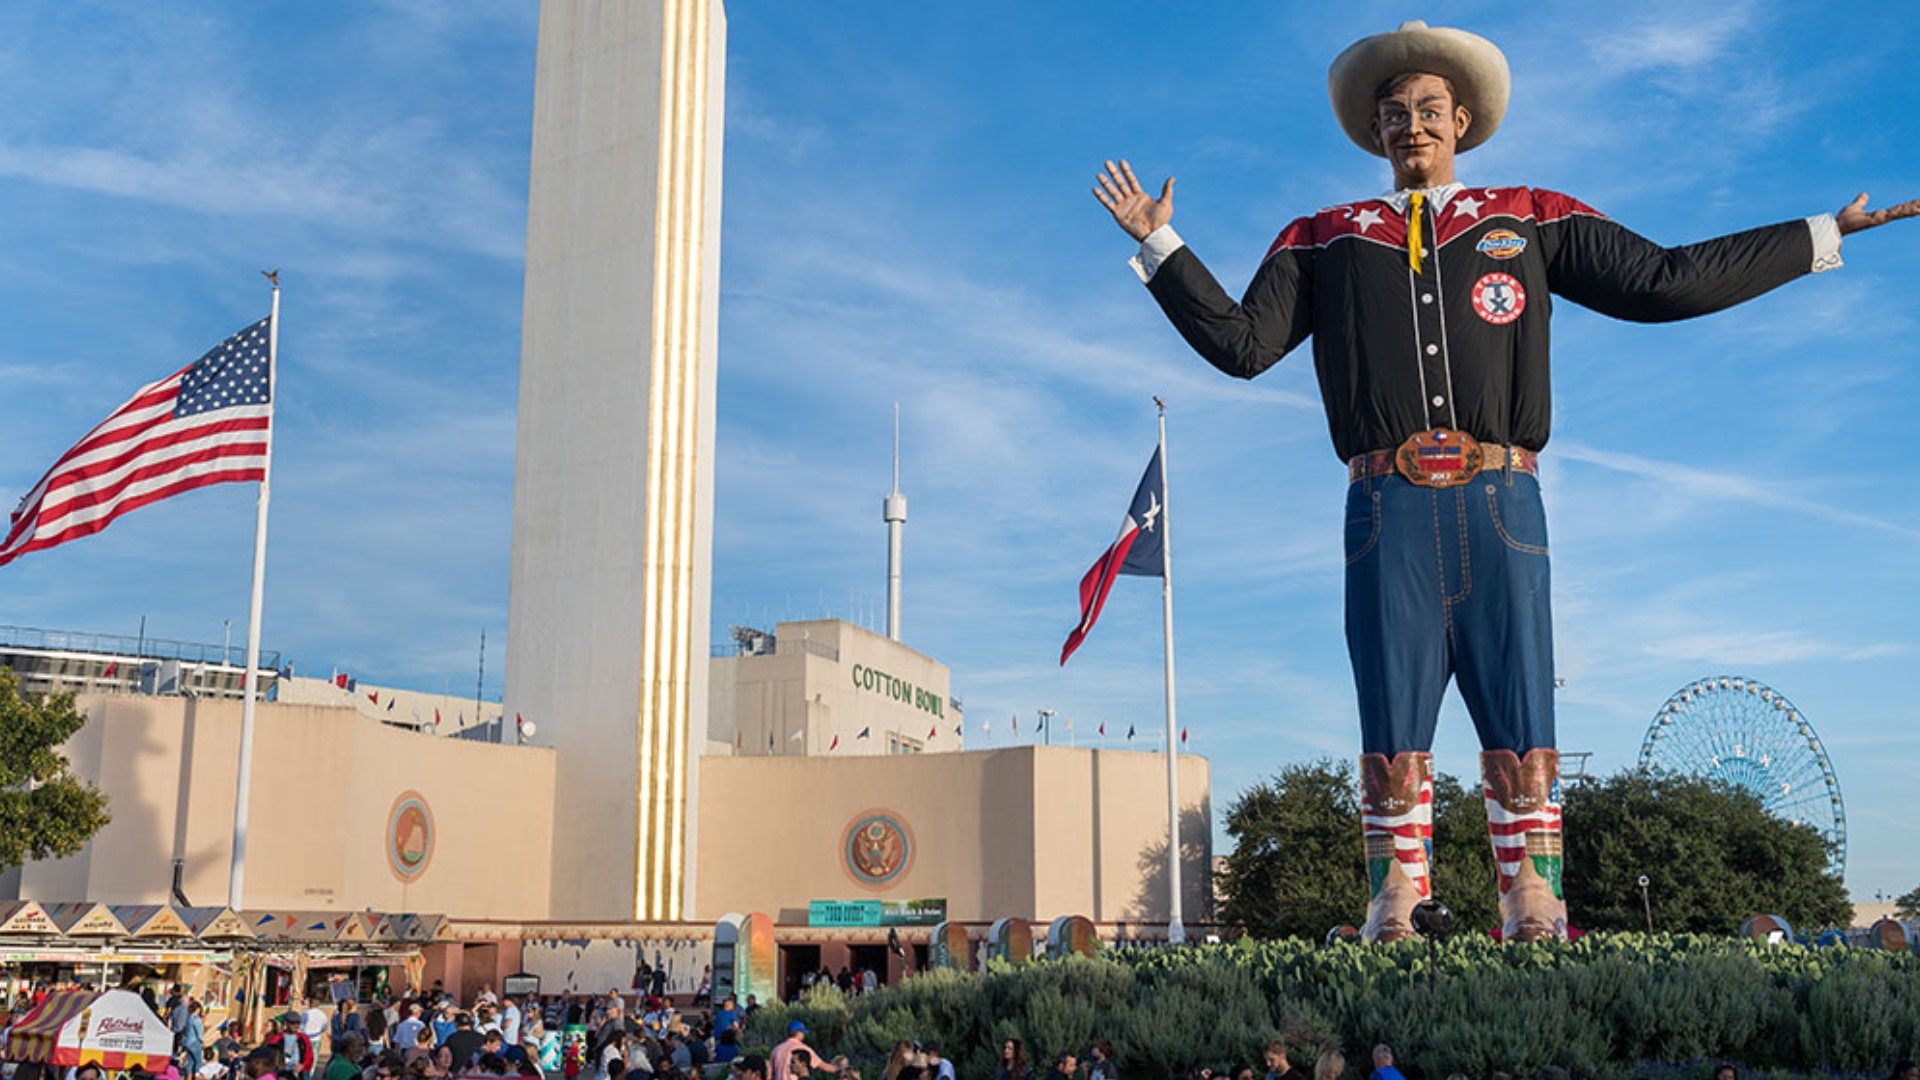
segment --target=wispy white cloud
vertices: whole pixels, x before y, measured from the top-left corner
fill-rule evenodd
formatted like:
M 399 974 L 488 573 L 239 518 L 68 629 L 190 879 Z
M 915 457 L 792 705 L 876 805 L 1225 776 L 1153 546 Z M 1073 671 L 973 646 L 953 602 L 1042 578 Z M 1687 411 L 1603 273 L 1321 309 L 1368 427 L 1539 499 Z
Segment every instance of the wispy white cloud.
M 1603 77 L 1620 77 L 1660 69 L 1696 70 L 1724 58 L 1736 41 L 1758 32 L 1752 3 L 1728 5 L 1662 5 L 1660 10 L 1645 12 L 1641 17 L 1625 20 L 1617 27 L 1592 39 L 1589 50 Z
M 1638 646 L 1643 653 L 1674 661 L 1688 661 L 1706 664 L 1724 664 L 1734 659 L 1746 665 L 1772 665 L 1813 660 L 1860 662 L 1883 660 L 1912 652 L 1912 646 L 1902 642 L 1857 644 L 1835 641 L 1793 630 L 1750 630 L 1684 633 L 1645 637 Z
M 1755 506 L 1803 512 L 1839 525 L 1862 527 L 1890 533 L 1908 540 L 1920 540 L 1920 528 L 1841 506 L 1837 506 L 1794 494 L 1788 487 L 1799 485 L 1776 477 L 1764 479 L 1727 471 L 1715 471 L 1681 463 L 1561 441 L 1554 444 L 1559 457 L 1646 479 L 1691 498 L 1742 503 Z

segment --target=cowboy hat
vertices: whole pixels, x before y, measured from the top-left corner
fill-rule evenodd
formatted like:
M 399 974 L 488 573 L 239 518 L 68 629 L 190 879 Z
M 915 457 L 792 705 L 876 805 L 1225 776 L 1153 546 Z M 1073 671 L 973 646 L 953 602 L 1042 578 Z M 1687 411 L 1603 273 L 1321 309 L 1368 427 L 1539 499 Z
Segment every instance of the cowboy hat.
M 1346 49 L 1333 62 L 1328 73 L 1328 91 L 1335 115 L 1350 140 L 1371 154 L 1385 156 L 1370 127 L 1376 112 L 1376 93 L 1384 82 L 1405 72 L 1443 76 L 1452 82 L 1457 104 L 1467 107 L 1472 120 L 1468 132 L 1460 138 L 1455 152 L 1465 152 L 1485 142 L 1499 128 L 1508 104 L 1511 79 L 1506 59 L 1497 46 L 1476 34 L 1453 28 L 1429 27 L 1424 21 L 1404 21 L 1396 31 L 1366 37 Z

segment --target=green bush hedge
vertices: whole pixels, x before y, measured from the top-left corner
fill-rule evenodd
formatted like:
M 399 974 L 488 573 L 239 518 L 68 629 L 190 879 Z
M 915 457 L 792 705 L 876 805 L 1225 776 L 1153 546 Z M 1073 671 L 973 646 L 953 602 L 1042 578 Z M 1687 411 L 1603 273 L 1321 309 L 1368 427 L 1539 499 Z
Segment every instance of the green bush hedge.
M 1379 1041 L 1391 1044 L 1408 1076 L 1439 1079 L 1457 1071 L 1479 1078 L 1499 1069 L 1527 1078 L 1546 1065 L 1566 1066 L 1577 1078 L 1707 1076 L 1713 1061 L 1734 1060 L 1761 1074 L 1819 1072 L 1882 1077 L 1896 1059 L 1920 1055 L 1920 957 L 1867 950 L 1773 946 L 1694 936 L 1609 934 L 1563 944 L 1506 947 L 1478 937 L 1439 947 L 1431 979 L 1425 946 L 1320 945 L 1287 939 L 1120 953 L 994 969 L 977 977 L 933 971 L 876 994 L 850 999 L 823 988 L 795 1005 L 769 1005 L 752 1018 L 749 1037 L 754 1042 L 777 1042 L 791 1018 L 807 1022 L 815 1048 L 852 1057 L 872 1080 L 896 1039 L 941 1042 L 964 1080 L 991 1080 L 1002 1039 L 1023 1037 L 1037 1070 L 1061 1049 L 1083 1054 L 1093 1037 L 1111 1039 L 1125 1080 L 1160 1080 L 1201 1065 L 1259 1064 L 1263 1044 L 1277 1034 L 1292 1048 L 1295 1064 L 1308 1072 L 1321 1048 L 1338 1045 L 1350 1059 L 1349 1075 L 1364 1076 L 1366 1051 Z

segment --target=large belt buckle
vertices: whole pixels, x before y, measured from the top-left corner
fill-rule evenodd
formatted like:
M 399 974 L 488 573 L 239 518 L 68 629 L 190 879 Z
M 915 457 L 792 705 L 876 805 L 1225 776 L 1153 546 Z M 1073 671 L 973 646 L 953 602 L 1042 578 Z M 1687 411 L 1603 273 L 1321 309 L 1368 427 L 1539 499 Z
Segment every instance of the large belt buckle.
M 1480 471 L 1482 460 L 1482 446 L 1474 437 L 1464 432 L 1440 428 L 1415 433 L 1396 449 L 1395 458 L 1398 472 L 1415 485 L 1441 489 L 1461 486 L 1467 483 Z

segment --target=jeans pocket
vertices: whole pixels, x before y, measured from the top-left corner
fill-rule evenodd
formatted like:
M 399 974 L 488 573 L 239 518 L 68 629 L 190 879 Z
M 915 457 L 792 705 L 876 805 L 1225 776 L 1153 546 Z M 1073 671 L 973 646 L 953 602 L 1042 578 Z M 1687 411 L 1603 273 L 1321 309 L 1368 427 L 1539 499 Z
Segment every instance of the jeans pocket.
M 1368 505 L 1358 508 L 1360 516 L 1354 516 L 1355 508 L 1350 505 L 1344 533 L 1345 563 L 1350 566 L 1366 556 L 1377 546 L 1381 533 L 1380 492 L 1376 490 L 1369 492 Z
M 1485 487 L 1488 512 L 1492 525 L 1506 546 L 1517 552 L 1541 555 L 1549 555 L 1544 508 L 1536 491 L 1488 483 Z M 1504 507 L 1502 497 L 1503 490 L 1507 495 Z

